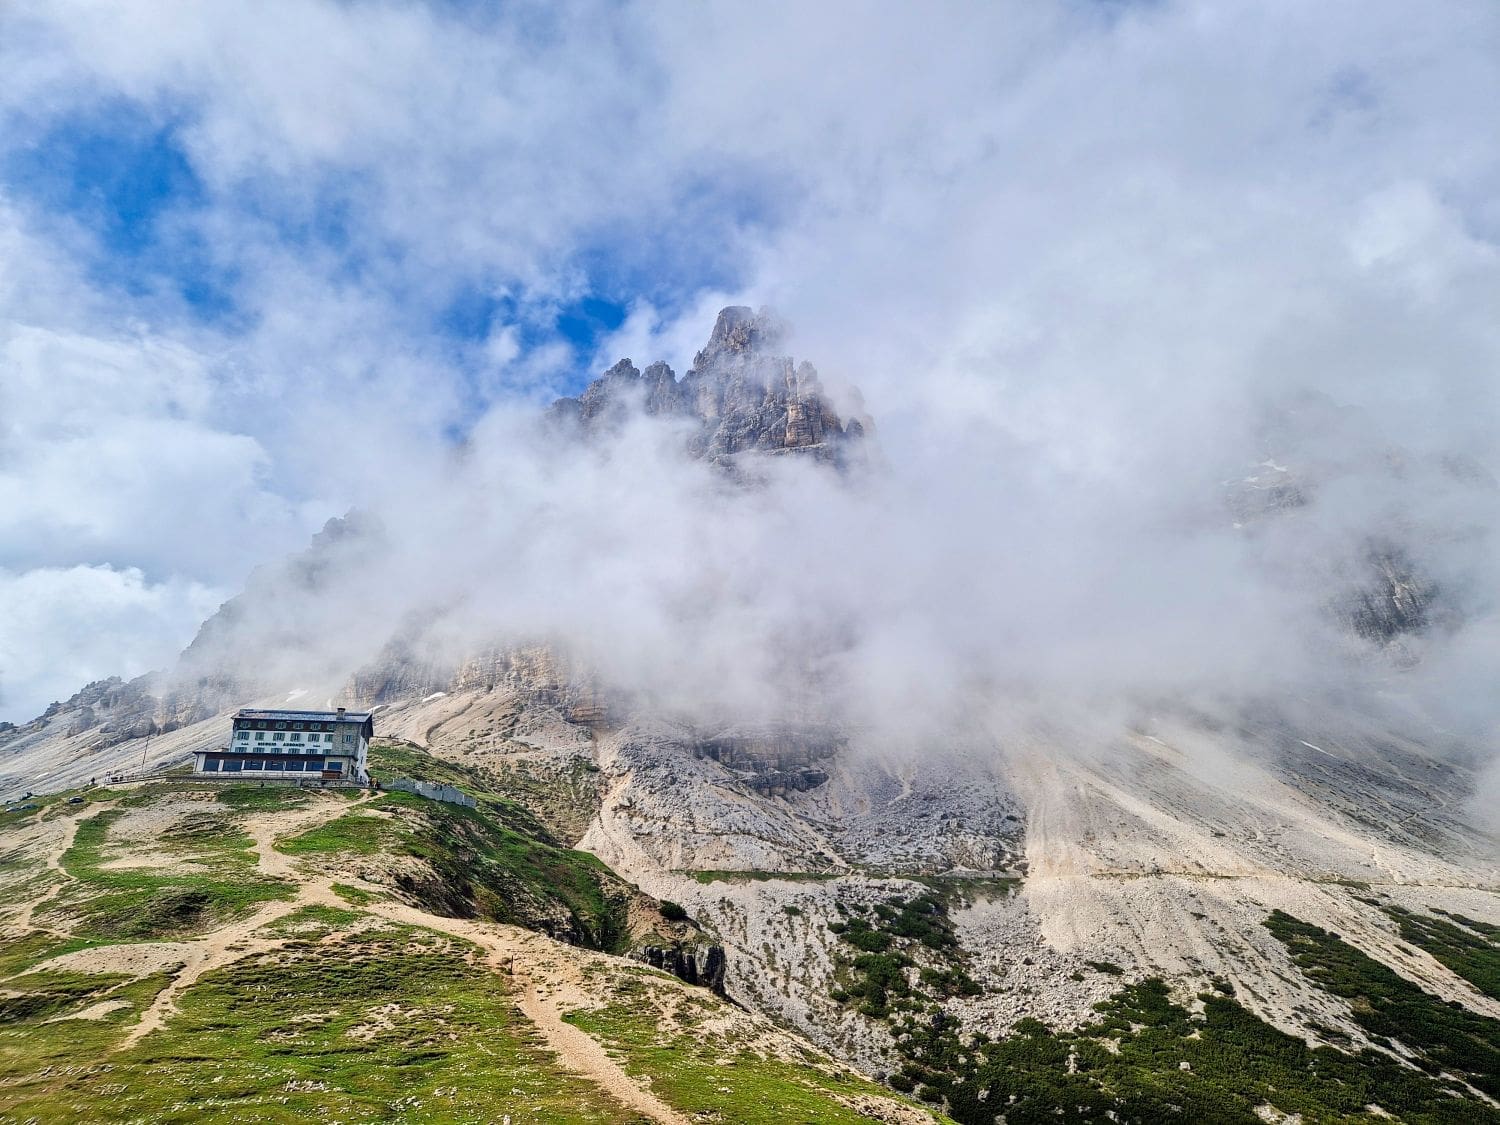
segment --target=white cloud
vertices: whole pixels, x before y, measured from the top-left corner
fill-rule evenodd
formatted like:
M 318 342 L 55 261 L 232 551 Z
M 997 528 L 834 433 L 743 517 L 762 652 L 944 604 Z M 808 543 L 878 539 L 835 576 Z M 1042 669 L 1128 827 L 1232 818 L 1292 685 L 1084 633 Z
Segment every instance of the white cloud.
M 281 551 L 321 515 L 358 503 L 380 509 L 410 536 L 385 583 L 394 590 L 476 593 L 494 627 L 558 628 L 614 663 L 712 691 L 742 668 L 773 668 L 785 633 L 859 625 L 864 645 L 848 664 L 875 702 L 933 696 L 965 673 L 987 683 L 1031 674 L 1141 689 L 1188 678 L 1256 686 L 1307 671 L 1301 623 L 1318 612 L 1311 577 L 1374 523 L 1421 543 L 1429 525 L 1479 528 L 1433 564 L 1479 589 L 1493 576 L 1487 503 L 1375 470 L 1390 447 L 1466 453 L 1495 469 L 1500 143 L 1488 119 L 1500 96 L 1493 7 L 1455 3 L 1416 9 L 1395 1 L 1287 6 L 1250 3 L 590 6 L 481 18 L 410 4 L 23 4 L 10 17 L 0 96 L 22 145 L 58 115 L 126 97 L 173 119 L 209 198 L 202 212 L 180 216 L 235 273 L 241 321 L 206 327 L 149 302 L 139 331 L 123 327 L 134 303 L 68 274 L 86 236 L 50 225 L 16 252 L 49 278 L 44 301 L 0 261 L 0 317 L 9 321 L 1 517 L 13 566 L 108 562 L 211 585 Z M 529 447 L 506 407 L 558 382 L 575 354 L 537 329 L 608 277 L 631 311 L 593 359 L 688 364 L 721 302 L 773 303 L 798 330 L 793 345 L 835 385 L 858 385 L 876 419 L 891 475 L 872 495 L 850 503 L 799 477 L 772 486 L 780 511 L 726 505 L 711 483 L 635 433 L 605 467 L 554 465 Z M 1304 438 L 1305 470 L 1331 479 L 1304 520 L 1311 539 L 1178 534 L 1215 504 L 1219 482 L 1261 459 L 1264 414 L 1310 388 L 1347 407 L 1348 423 Z M 504 298 L 483 340 L 454 342 L 432 326 L 457 289 Z M 454 426 L 476 433 L 465 465 L 456 468 L 444 435 Z M 296 232 L 338 225 L 325 241 Z
M 223 600 L 223 592 L 195 583 L 178 580 L 151 584 L 138 568 L 117 569 L 106 566 L 40 567 L 21 573 L 0 569 L 0 707 L 18 719 L 34 716 L 50 701 L 67 698 L 85 683 L 115 675 L 127 678 L 168 666 L 176 654 L 182 634 L 190 635 L 196 624 Z

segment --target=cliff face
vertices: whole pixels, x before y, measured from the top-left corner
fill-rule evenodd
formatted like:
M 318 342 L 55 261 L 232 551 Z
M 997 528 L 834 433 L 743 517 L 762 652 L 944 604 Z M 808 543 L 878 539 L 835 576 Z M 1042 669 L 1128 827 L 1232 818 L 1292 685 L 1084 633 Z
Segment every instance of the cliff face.
M 692 367 L 679 381 L 666 363 L 653 363 L 642 373 L 627 359 L 619 361 L 577 397 L 560 399 L 551 408 L 551 417 L 565 428 L 590 438 L 620 425 L 635 409 L 652 416 L 680 419 L 693 425 L 686 447 L 691 454 L 717 464 L 730 464 L 736 456 L 749 451 L 777 455 L 795 451 L 841 464 L 870 426 L 867 418 L 841 419 L 827 398 L 815 367 L 777 352 L 783 333 L 774 318 L 739 305 L 721 310 L 708 344 L 697 353 Z

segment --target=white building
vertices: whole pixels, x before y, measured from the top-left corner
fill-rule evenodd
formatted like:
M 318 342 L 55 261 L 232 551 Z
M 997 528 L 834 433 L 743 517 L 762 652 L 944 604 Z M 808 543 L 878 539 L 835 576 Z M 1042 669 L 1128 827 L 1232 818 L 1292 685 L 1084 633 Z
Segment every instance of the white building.
M 196 751 L 194 773 L 204 775 L 243 774 L 250 778 L 314 779 L 368 783 L 367 749 L 374 730 L 371 712 L 351 712 L 339 707 L 336 711 L 309 711 L 240 709 L 233 718 L 230 743 L 224 749 Z

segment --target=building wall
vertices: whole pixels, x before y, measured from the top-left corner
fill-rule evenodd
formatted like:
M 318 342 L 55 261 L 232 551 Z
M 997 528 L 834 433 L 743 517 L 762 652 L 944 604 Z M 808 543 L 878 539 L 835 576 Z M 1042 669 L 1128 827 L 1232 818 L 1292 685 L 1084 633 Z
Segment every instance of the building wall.
M 367 763 L 368 744 L 363 734 L 364 721 L 351 719 L 331 722 L 320 720 L 273 720 L 241 719 L 236 717 L 231 724 L 228 752 L 269 756 L 310 755 L 321 754 L 331 767 L 338 761 L 344 779 L 363 782 L 368 780 Z M 195 771 L 202 773 L 219 772 L 205 769 L 205 756 L 199 755 L 195 760 Z M 255 769 L 247 772 L 261 776 L 278 772 L 273 770 Z M 289 772 L 289 776 L 308 776 L 306 771 Z

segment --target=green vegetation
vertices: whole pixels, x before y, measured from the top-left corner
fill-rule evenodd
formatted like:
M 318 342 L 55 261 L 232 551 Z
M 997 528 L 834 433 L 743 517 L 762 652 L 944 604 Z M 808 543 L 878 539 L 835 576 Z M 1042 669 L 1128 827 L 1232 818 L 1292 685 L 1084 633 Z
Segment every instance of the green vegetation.
M 205 931 L 254 909 L 260 903 L 293 895 L 291 884 L 257 874 L 251 839 L 230 822 L 219 818 L 194 818 L 164 834 L 157 843 L 181 857 L 182 868 L 106 869 L 107 830 L 126 813 L 120 808 L 93 815 L 80 824 L 72 847 L 63 857 L 62 866 L 73 881 L 55 901 L 54 907 L 77 916 L 73 931 L 77 936 L 121 940 L 136 940 L 189 935 Z
M 488 776 L 495 792 L 528 809 L 555 837 L 572 840 L 581 837 L 599 808 L 603 785 L 600 769 L 589 759 L 578 758 L 560 763 L 521 759 L 501 762 Z
M 662 917 L 668 921 L 675 922 L 686 922 L 689 918 L 687 910 L 679 904 L 670 900 L 660 900 L 659 907 Z
M 1397 922 L 1403 940 L 1422 949 L 1491 998 L 1500 999 L 1500 927 L 1442 911 L 1443 918 L 1422 915 L 1392 904 L 1382 904 L 1385 911 Z
M 356 812 L 347 814 L 295 836 L 277 841 L 276 850 L 296 856 L 343 852 L 361 855 L 370 855 L 390 850 L 402 836 L 398 828 L 389 818 Z
M 840 986 L 833 997 L 841 1003 L 856 1004 L 861 1014 L 877 1019 L 889 1019 L 893 1013 L 922 1011 L 936 999 L 979 995 L 980 988 L 965 970 L 964 960 L 944 902 L 933 892 L 908 899 L 896 897 L 868 908 L 858 905 L 847 907 L 852 915 L 845 921 L 832 923 L 829 928 L 859 953 L 843 960 Z
M 1150 979 L 1129 986 L 1098 1007 L 1099 1021 L 1070 1032 L 1054 1032 L 1035 1019 L 1024 1020 L 1004 1040 L 962 1042 L 943 1012 L 907 1022 L 898 1028 L 905 1064 L 892 1081 L 929 1099 L 946 1099 L 953 1117 L 966 1125 L 992 1125 L 999 1110 L 1009 1125 L 1113 1121 L 1148 1123 L 1167 1121 L 1257 1124 L 1256 1106 L 1271 1106 L 1283 1114 L 1301 1114 L 1305 1122 L 1377 1121 L 1370 1104 L 1409 1122 L 1434 1123 L 1500 1121 L 1500 1114 L 1471 1099 L 1462 1099 L 1457 1088 L 1415 1071 L 1378 1052 L 1349 1053 L 1330 1047 L 1313 1048 L 1261 1021 L 1230 998 L 1216 992 L 1201 995 L 1201 1015 L 1173 1002 L 1163 981 Z
M 989 901 L 1010 896 L 1019 892 L 1025 880 L 1017 876 L 961 875 L 911 876 L 897 873 L 893 876 L 922 884 L 940 895 L 951 909 L 966 903 Z
M 436 757 L 415 745 L 384 740 L 378 740 L 370 744 L 368 766 L 373 777 L 380 781 L 402 778 L 450 785 L 477 796 L 492 791 L 492 787 L 473 770 Z
M 699 870 L 684 873 L 689 874 L 698 882 L 706 885 L 721 881 L 734 883 L 777 880 L 788 881 L 819 882 L 840 878 L 841 872 L 802 872 L 747 870 Z
M 498 814 L 509 802 L 484 802 L 475 810 L 397 793 L 390 796 L 420 814 L 414 831 L 403 841 L 404 850 L 429 862 L 437 877 L 432 883 L 406 879 L 403 888 L 418 896 L 429 909 L 458 916 L 472 916 L 526 926 L 576 944 L 608 951 L 621 951 L 630 944 L 627 918 L 631 889 L 594 856 L 557 845 L 528 817 L 511 820 Z
M 484 777 L 468 767 L 440 761 L 409 745 L 382 745 L 371 758 L 390 776 L 405 776 L 453 785 L 474 795 L 480 804 L 474 810 L 397 791 L 386 793 L 357 810 L 275 845 L 287 855 L 395 855 L 422 858 L 432 874 L 396 874 L 395 883 L 435 914 L 520 924 L 578 945 L 617 952 L 630 945 L 627 918 L 631 889 L 594 856 L 562 847 L 527 810 L 488 791 Z
M 338 882 L 334 882 L 330 884 L 332 890 L 341 898 L 355 906 L 364 906 L 379 900 L 381 896 L 351 885 Z
M 0 979 L 22 973 L 33 966 L 62 955 L 102 943 L 82 938 L 61 938 L 52 933 L 35 932 L 13 940 L 0 947 Z
M 791 1122 L 824 1125 L 854 1125 L 872 1118 L 829 1097 L 873 1096 L 890 1099 L 890 1092 L 845 1072 L 817 1064 L 815 1055 L 789 1061 L 759 1052 L 724 1030 L 705 1027 L 718 1008 L 706 998 L 684 997 L 667 1018 L 651 1002 L 651 994 L 638 977 L 617 981 L 604 1008 L 574 1012 L 564 1018 L 625 1056 L 624 1066 L 629 1074 L 649 1077 L 652 1090 L 690 1118 L 747 1125 L 786 1125 Z
M 67 1116 L 43 1105 L 23 1112 L 27 1086 L 60 1079 L 64 1075 L 106 1071 L 104 1057 L 169 982 L 161 973 L 137 980 L 121 975 L 39 972 L 5 979 L 3 987 L 7 994 L 0 1022 L 0 1122 L 69 1120 Z
M 159 1122 L 348 1120 L 497 1121 L 508 1112 L 517 1121 L 624 1123 L 640 1122 L 587 1082 L 561 1072 L 515 1009 L 495 975 L 471 964 L 472 949 L 421 930 L 393 928 L 374 933 L 350 934 L 336 944 L 292 948 L 248 958 L 203 978 L 180 997 L 180 1014 L 139 1044 L 104 1057 L 123 1035 L 121 1018 L 46 1024 L 41 1010 L 0 1025 L 0 1061 L 5 1089 L 0 1122 L 49 1122 L 124 1120 Z M 90 977 L 95 993 L 65 979 L 50 987 L 57 1004 L 75 1006 L 96 996 L 124 994 L 108 978 Z M 160 982 L 135 982 L 126 1013 L 138 1016 L 141 1003 Z
M 359 912 L 318 904 L 304 906 L 261 927 L 260 933 L 274 937 L 293 937 L 304 940 L 323 937 L 348 928 L 361 921 L 366 916 Z
M 1276 910 L 1265 924 L 1287 946 L 1299 968 L 1322 988 L 1347 1000 L 1354 1018 L 1370 1035 L 1398 1041 L 1419 1054 L 1433 1073 L 1442 1070 L 1464 1075 L 1474 1087 L 1493 1097 L 1500 1097 L 1500 1021 L 1470 1011 L 1462 1006 L 1441 1001 L 1327 931 Z
M 1350 1000 L 1357 1019 L 1372 1031 L 1421 1050 L 1430 1063 L 1426 1074 L 1381 1051 L 1314 1047 L 1267 1024 L 1238 1004 L 1227 982 L 1198 997 L 1199 1012 L 1173 1000 L 1166 985 L 1156 978 L 1131 984 L 1097 1007 L 1096 1021 L 1072 1030 L 1052 1030 L 1036 1019 L 1024 1019 L 1003 1040 L 968 1034 L 944 1005 L 946 998 L 978 991 L 967 973 L 943 902 L 934 894 L 890 900 L 868 908 L 846 906 L 847 918 L 830 926 L 856 952 L 844 959 L 837 999 L 888 1025 L 897 1047 L 891 1086 L 943 1106 L 962 1125 L 992 1125 L 1000 1113 L 1008 1125 L 1105 1121 L 1259 1123 L 1258 1106 L 1314 1122 L 1377 1121 L 1372 1105 L 1411 1123 L 1500 1122 L 1500 1114 L 1439 1070 L 1460 1074 L 1477 1088 L 1491 1090 L 1500 1070 L 1496 1036 L 1500 1023 L 1442 1003 L 1324 932 L 1278 913 L 1267 922 L 1313 979 Z M 1091 961 L 1093 971 L 1118 977 L 1118 965 Z
M 645 1125 L 598 1086 L 563 1070 L 479 950 L 460 940 L 365 913 L 378 896 L 350 884 L 332 884 L 348 907 L 318 903 L 291 909 L 224 947 L 238 960 L 186 983 L 161 1026 L 127 1047 L 127 1038 L 177 971 L 177 952 L 134 944 L 188 936 L 214 929 L 295 888 L 261 873 L 245 824 L 288 805 L 327 807 L 332 819 L 283 843 L 287 853 L 307 857 L 416 856 L 431 870 L 408 887 L 422 900 L 470 916 L 502 917 L 603 945 L 620 942 L 630 890 L 595 859 L 558 846 L 532 817 L 487 793 L 473 810 L 394 792 L 354 809 L 285 787 L 236 786 L 184 799 L 185 786 L 156 786 L 119 797 L 116 807 L 82 819 L 62 863 L 67 882 L 45 911 L 47 925 L 71 926 L 75 936 L 36 932 L 0 946 L 0 1125 L 81 1121 L 192 1122 L 374 1121 L 565 1122 Z M 722 1001 L 684 992 L 646 970 L 597 968 L 590 979 L 605 988 L 611 975 L 624 974 L 633 1010 L 609 1013 L 626 1068 L 653 1077 L 656 1094 L 681 1108 L 704 1107 L 725 1121 L 859 1122 L 867 1118 L 840 1100 L 883 1093 L 812 1054 L 769 1058 L 715 1027 L 732 1025 Z M 686 1015 L 661 1027 L 638 999 L 661 1002 L 663 991 Z M 61 966 L 51 963 L 60 954 L 124 942 L 131 944 Z
M 239 812 L 248 812 L 296 807 L 306 804 L 308 797 L 307 793 L 295 787 L 282 784 L 270 784 L 262 785 L 242 784 L 220 788 L 217 793 L 218 801 Z

